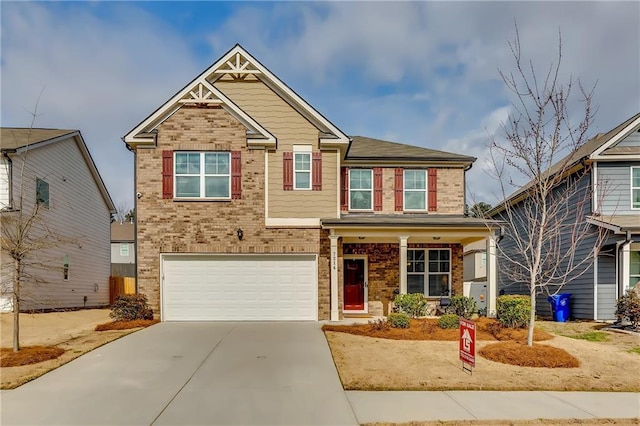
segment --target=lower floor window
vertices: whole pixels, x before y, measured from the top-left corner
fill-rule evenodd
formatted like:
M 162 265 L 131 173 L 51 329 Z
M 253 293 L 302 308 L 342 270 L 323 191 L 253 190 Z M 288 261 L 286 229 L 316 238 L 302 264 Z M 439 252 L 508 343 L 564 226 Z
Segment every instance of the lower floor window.
M 427 296 L 433 297 L 448 296 L 451 294 L 450 278 L 451 270 L 451 254 L 449 249 L 424 249 L 420 250 L 408 250 L 407 273 L 407 293 L 421 293 Z

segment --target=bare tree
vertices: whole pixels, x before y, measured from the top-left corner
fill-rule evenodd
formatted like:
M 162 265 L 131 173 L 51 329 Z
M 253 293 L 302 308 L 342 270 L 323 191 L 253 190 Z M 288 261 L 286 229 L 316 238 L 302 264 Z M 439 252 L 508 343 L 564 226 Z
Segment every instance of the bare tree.
M 490 174 L 499 181 L 503 201 L 494 210 L 494 218 L 503 220 L 506 224 L 505 240 L 498 245 L 499 270 L 503 280 L 528 286 L 531 303 L 531 311 L 527 343 L 532 346 L 536 307 L 536 296 L 542 294 L 555 295 L 568 283 L 588 271 L 605 236 L 602 229 L 589 224 L 586 217 L 590 213 L 592 192 L 589 183 L 589 165 L 580 161 L 584 156 L 581 149 L 587 140 L 587 133 L 594 114 L 592 104 L 593 90 L 587 92 L 579 81 L 574 81 L 571 76 L 564 82 L 560 82 L 560 68 L 562 56 L 562 39 L 559 33 L 557 62 L 551 64 L 544 74 L 537 72 L 532 61 L 523 60 L 517 24 L 515 38 L 509 45 L 515 64 L 514 70 L 510 73 L 500 72 L 502 80 L 513 96 L 510 114 L 497 136 L 492 137 L 490 143 L 491 166 Z M 581 105 L 577 120 L 573 119 L 576 94 Z M 588 252 L 577 252 L 578 247 L 589 247 Z M 522 188 L 516 183 L 523 180 L 529 181 Z M 598 188 L 598 196 L 603 196 L 604 188 Z
M 116 212 L 112 216 L 111 221 L 114 222 L 124 223 L 125 221 L 129 221 L 132 213 L 132 209 L 130 208 L 129 204 L 125 202 L 121 202 L 116 208 Z
M 9 295 L 12 301 L 13 317 L 13 349 L 16 353 L 20 349 L 19 330 L 19 321 L 20 305 L 26 296 L 23 292 L 24 285 L 28 283 L 38 285 L 44 282 L 38 275 L 38 270 L 51 269 L 51 265 L 47 260 L 46 251 L 64 243 L 63 239 L 50 229 L 44 219 L 44 214 L 46 203 L 42 196 L 43 189 L 37 187 L 36 179 L 30 176 L 27 170 L 28 147 L 37 110 L 37 103 L 36 108 L 32 114 L 32 120 L 27 139 L 27 148 L 20 156 L 17 170 L 14 169 L 12 179 L 8 181 L 12 188 L 14 196 L 10 205 L 1 211 L 0 232 L 0 245 L 3 257 L 8 256 L 11 260 L 3 263 L 3 269 L 10 269 L 3 272 L 3 277 L 0 289 L 3 295 Z M 35 187 L 35 194 L 29 191 Z

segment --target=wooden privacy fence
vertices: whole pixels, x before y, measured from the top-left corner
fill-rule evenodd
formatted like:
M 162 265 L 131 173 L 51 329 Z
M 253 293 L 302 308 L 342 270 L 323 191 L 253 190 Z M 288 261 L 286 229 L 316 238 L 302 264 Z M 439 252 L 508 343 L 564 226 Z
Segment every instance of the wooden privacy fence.
M 131 277 L 110 276 L 109 280 L 110 286 L 110 304 L 114 303 L 117 296 L 124 294 L 136 294 L 136 279 Z

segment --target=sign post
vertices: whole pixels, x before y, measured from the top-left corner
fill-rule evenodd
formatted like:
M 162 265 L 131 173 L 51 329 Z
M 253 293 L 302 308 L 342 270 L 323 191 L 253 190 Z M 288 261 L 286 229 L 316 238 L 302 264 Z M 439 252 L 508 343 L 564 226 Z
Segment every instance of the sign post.
M 459 343 L 459 358 L 462 362 L 462 369 L 472 373 L 472 367 L 475 367 L 475 352 L 476 330 L 476 324 L 473 322 L 461 317 L 459 320 L 459 330 L 460 334 Z M 467 365 L 471 366 L 467 369 L 466 364 Z

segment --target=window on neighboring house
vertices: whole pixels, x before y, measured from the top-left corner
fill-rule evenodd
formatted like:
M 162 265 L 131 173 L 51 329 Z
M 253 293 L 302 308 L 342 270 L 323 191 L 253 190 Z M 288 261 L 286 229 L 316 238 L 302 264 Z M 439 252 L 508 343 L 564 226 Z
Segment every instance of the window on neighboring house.
M 640 209 L 640 167 L 631 167 L 631 205 L 632 209 Z
M 222 199 L 230 199 L 231 184 L 230 161 L 230 153 L 226 152 L 175 152 L 175 196 L 178 198 L 199 198 Z
M 481 258 L 482 266 L 486 266 L 486 252 L 482 252 L 484 253 L 481 253 Z
M 70 280 L 69 279 L 69 256 L 67 255 L 66 254 L 63 258 L 63 279 L 66 281 Z
M 128 257 L 129 255 L 129 244 L 127 243 L 120 243 L 120 256 L 124 257 Z
M 294 190 L 311 190 L 311 163 L 311 151 L 305 152 L 296 152 L 295 147 L 294 148 Z
M 42 179 L 38 178 L 36 180 L 36 202 L 44 207 L 49 208 L 49 183 Z
M 422 250 L 407 250 L 407 293 L 420 293 L 426 296 L 431 297 L 449 296 L 451 294 L 450 283 L 451 268 L 450 253 L 450 249 L 430 249 Z
M 426 170 L 404 170 L 404 210 L 415 211 L 426 211 L 427 207 L 426 205 L 427 195 L 427 177 Z
M 372 200 L 373 202 L 372 173 L 372 169 L 349 169 L 349 210 L 373 210 Z
M 640 251 L 630 251 L 630 270 L 629 289 L 633 289 L 636 285 L 640 285 Z

